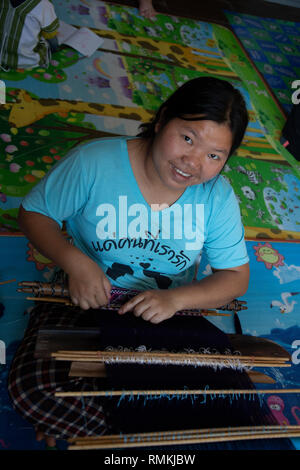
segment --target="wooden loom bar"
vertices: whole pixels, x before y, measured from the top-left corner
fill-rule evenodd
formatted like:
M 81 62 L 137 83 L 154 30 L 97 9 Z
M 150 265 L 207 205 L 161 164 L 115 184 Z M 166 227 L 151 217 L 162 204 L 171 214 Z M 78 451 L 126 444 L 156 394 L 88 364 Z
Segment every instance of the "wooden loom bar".
M 69 397 L 78 396 L 82 397 L 95 396 L 102 396 L 107 397 L 124 395 L 125 396 L 133 395 L 136 396 L 159 395 L 227 395 L 232 394 L 236 395 L 267 394 L 300 394 L 300 388 L 295 389 L 269 389 L 264 390 L 250 389 L 221 389 L 217 390 L 212 389 L 202 390 L 197 389 L 185 390 L 169 389 L 163 390 L 117 390 L 95 391 L 83 391 L 61 392 L 56 392 L 54 396 L 61 397 Z

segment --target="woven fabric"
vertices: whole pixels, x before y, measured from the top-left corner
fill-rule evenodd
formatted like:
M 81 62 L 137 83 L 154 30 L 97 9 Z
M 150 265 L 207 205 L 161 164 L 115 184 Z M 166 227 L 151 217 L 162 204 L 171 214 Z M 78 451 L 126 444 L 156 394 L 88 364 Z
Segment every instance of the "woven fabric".
M 139 432 L 153 430 L 184 429 L 210 427 L 217 417 L 216 426 L 237 425 L 266 424 L 273 421 L 259 397 L 242 397 L 233 395 L 219 399 L 213 394 L 208 397 L 186 396 L 162 396 L 156 399 L 150 395 L 133 400 L 133 397 L 109 397 L 59 398 L 54 396 L 54 391 L 99 390 L 99 379 L 87 378 L 72 378 L 68 377 L 70 362 L 39 359 L 34 358 L 34 354 L 38 330 L 59 327 L 81 327 L 91 321 L 91 315 L 77 308 L 67 308 L 54 304 L 41 304 L 32 311 L 28 327 L 23 340 L 13 360 L 9 377 L 8 388 L 14 408 L 19 413 L 38 430 L 57 439 L 64 439 L 110 433 Z M 142 383 L 145 378 L 150 379 L 150 367 L 142 376 L 140 367 L 130 366 L 132 376 L 128 377 L 129 373 L 128 366 L 117 366 L 108 366 L 108 381 L 110 386 L 119 388 L 120 382 L 123 387 L 128 379 Z M 102 326 L 113 321 L 114 325 L 112 336 L 107 335 L 109 331 L 108 324 L 103 331 L 104 342 L 119 342 L 114 312 L 102 310 Z M 245 374 L 229 370 L 221 372 L 211 370 L 210 375 L 215 375 L 222 382 L 225 373 L 227 386 L 235 387 L 237 378 Z M 205 368 L 196 369 L 193 373 L 197 375 L 197 385 L 203 387 L 205 383 L 210 383 L 210 389 L 216 388 L 215 376 L 211 384 Z M 169 369 L 165 367 L 153 369 L 152 374 L 162 384 L 162 377 L 168 376 L 170 385 L 175 385 Z M 265 439 L 260 442 L 249 443 L 250 449 L 272 448 L 273 443 Z M 243 442 L 240 447 L 238 443 L 222 443 L 217 445 L 223 449 L 238 448 L 248 448 L 248 444 Z M 180 375 L 182 380 L 190 382 L 189 373 L 184 369 L 175 367 L 174 376 Z M 289 449 L 294 448 L 288 439 L 276 440 L 276 448 Z M 122 320 L 119 326 L 123 333 L 123 339 L 129 335 Z M 202 328 L 207 322 L 202 318 L 194 319 L 190 318 L 190 322 L 201 321 Z M 139 320 L 127 318 L 129 326 Z M 175 320 L 183 323 L 184 318 L 180 317 Z M 247 378 L 246 389 L 251 386 Z M 231 384 L 228 381 L 228 375 L 232 376 Z M 119 383 L 115 383 L 116 373 Z M 152 329 L 150 325 L 143 330 Z M 165 340 L 171 341 L 165 334 Z M 215 339 L 219 336 L 214 332 Z
M 73 378 L 69 377 L 70 362 L 41 359 L 35 359 L 34 354 L 37 333 L 38 329 L 53 326 L 76 326 L 85 313 L 79 309 L 67 309 L 60 306 L 47 304 L 38 306 L 32 311 L 28 327 L 23 340 L 14 358 L 9 375 L 8 388 L 14 409 L 18 412 L 37 429 L 58 439 L 66 439 L 72 437 L 91 435 L 101 435 L 106 429 L 102 403 L 100 397 L 68 398 L 58 398 L 53 395 L 57 391 L 97 390 L 97 379 L 89 378 Z

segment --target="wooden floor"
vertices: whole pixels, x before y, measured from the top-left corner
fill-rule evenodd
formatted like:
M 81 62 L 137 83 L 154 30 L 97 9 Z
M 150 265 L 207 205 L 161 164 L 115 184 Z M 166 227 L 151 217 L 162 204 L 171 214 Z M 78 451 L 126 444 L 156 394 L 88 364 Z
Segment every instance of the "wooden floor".
M 263 17 L 267 17 L 285 20 L 300 22 L 300 8 L 296 8 L 276 3 L 267 2 L 263 0 L 153 0 L 153 5 L 158 12 L 170 15 L 195 18 L 201 20 L 228 25 L 228 22 L 222 10 L 228 10 Z M 138 5 L 138 0 L 117 0 L 110 3 L 117 3 L 137 7 Z M 105 0 L 109 2 L 110 0 Z

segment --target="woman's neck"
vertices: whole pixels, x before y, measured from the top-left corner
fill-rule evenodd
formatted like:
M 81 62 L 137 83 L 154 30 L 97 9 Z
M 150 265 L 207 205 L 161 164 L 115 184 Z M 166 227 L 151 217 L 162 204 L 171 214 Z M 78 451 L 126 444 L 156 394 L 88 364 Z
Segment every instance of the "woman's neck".
M 150 147 L 147 142 L 142 139 L 135 139 L 128 142 L 128 151 L 130 163 L 136 180 L 140 189 L 145 199 L 149 205 L 155 204 L 158 205 L 166 204 L 170 206 L 178 200 L 184 191 L 184 190 L 176 192 L 170 190 L 164 186 L 158 176 L 152 176 L 156 174 L 152 167 L 153 163 L 149 155 Z

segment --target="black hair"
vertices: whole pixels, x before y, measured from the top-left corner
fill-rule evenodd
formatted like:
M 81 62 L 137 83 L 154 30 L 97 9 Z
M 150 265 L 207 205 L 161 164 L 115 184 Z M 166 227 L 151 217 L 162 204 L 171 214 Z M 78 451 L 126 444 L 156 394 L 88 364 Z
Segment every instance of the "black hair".
M 144 123 L 140 125 L 141 132 L 137 135 L 152 142 L 156 134 L 155 128 L 158 121 L 163 128 L 170 121 L 175 118 L 194 121 L 197 120 L 209 120 L 214 121 L 220 124 L 227 123 L 232 133 L 232 145 L 229 156 L 238 148 L 242 141 L 248 124 L 248 115 L 246 105 L 242 94 L 227 81 L 212 77 L 200 77 L 191 80 L 185 83 L 179 88 L 161 105 L 152 121 L 148 123 Z

